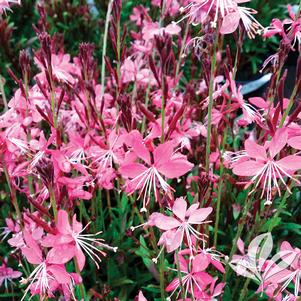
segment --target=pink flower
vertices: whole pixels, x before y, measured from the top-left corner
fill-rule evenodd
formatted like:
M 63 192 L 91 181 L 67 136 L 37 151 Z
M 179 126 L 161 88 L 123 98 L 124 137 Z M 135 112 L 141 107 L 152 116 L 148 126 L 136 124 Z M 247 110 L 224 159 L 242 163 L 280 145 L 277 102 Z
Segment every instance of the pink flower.
M 256 182 L 255 190 L 261 182 L 263 185 L 262 197 L 265 191 L 267 192 L 266 196 L 268 205 L 272 198 L 272 193 L 273 187 L 277 188 L 279 195 L 281 195 L 278 179 L 280 179 L 288 191 L 289 188 L 284 179 L 285 176 L 297 182 L 300 182 L 291 174 L 293 173 L 301 168 L 301 157 L 296 155 L 289 155 L 284 157 L 279 160 L 275 158 L 281 151 L 286 146 L 288 138 L 286 129 L 279 129 L 276 133 L 271 141 L 265 146 L 260 146 L 255 142 L 250 140 L 246 140 L 245 145 L 245 149 L 246 153 L 245 156 L 241 156 L 239 160 L 235 163 L 233 163 L 233 173 L 239 176 L 252 176 L 251 183 Z
M 76 72 L 76 70 L 75 66 L 71 63 L 70 62 L 70 55 L 68 54 L 51 54 L 51 66 L 53 74 L 56 78 L 57 80 L 68 83 L 73 84 L 75 83 L 75 80 L 73 76 Z M 42 74 L 45 76 L 46 69 L 40 61 L 36 55 L 35 60 L 35 61 L 38 66 L 43 72 Z
M 252 16 L 258 12 L 253 9 L 245 7 L 237 6 L 236 6 L 234 10 L 231 12 L 226 14 L 224 18 L 223 19 L 222 25 L 220 31 L 220 33 L 225 34 L 229 34 L 234 32 L 238 27 L 240 21 L 242 21 L 242 23 L 245 28 L 248 37 L 252 39 L 255 38 L 255 35 L 261 33 L 262 29 L 263 31 L 263 26 Z
M 163 176 L 170 179 L 176 178 L 180 177 L 192 169 L 193 165 L 186 158 L 186 156 L 174 152 L 175 145 L 173 141 L 166 142 L 156 147 L 152 153 L 147 149 L 143 142 L 141 135 L 137 132 L 132 132 L 127 139 L 127 144 L 133 148 L 133 152 L 142 160 L 145 162 L 145 165 L 140 163 L 134 163 L 123 164 L 119 169 L 121 175 L 129 179 L 126 184 L 127 190 L 130 194 L 136 190 L 140 190 L 140 196 L 144 193 L 143 202 L 143 207 L 140 211 L 145 211 L 150 198 L 152 190 L 157 200 L 157 187 L 161 188 L 165 193 L 170 195 L 172 190 L 171 186 L 164 180 Z
M 24 295 L 21 301 L 25 298 L 29 290 L 34 294 L 38 294 L 42 297 L 46 294 L 51 294 L 51 282 L 54 280 L 61 284 L 71 284 L 71 280 L 70 276 L 65 269 L 64 264 L 70 260 L 73 256 L 72 250 L 67 247 L 61 248 L 60 252 L 54 252 L 51 250 L 47 255 L 45 259 L 44 257 L 41 248 L 28 231 L 24 230 L 23 233 L 26 246 L 21 249 L 23 255 L 27 258 L 28 262 L 36 266 L 32 273 L 28 277 L 27 279 L 22 280 L 22 283 L 25 284 L 29 283 L 29 285 L 25 291 Z
M 0 267 L 0 285 L 1 287 L 3 283 L 6 289 L 8 288 L 8 283 L 12 281 L 14 279 L 21 277 L 22 273 L 18 271 L 14 271 L 12 268 L 8 267 L 7 267 L 6 263 L 3 263 Z
M 21 5 L 21 0 L 0 0 L 0 14 L 1 14 L 7 10 L 10 10 L 10 5 L 12 4 L 16 4 Z
M 173 216 L 169 216 L 159 213 L 153 213 L 150 217 L 150 224 L 155 226 L 161 230 L 165 231 L 161 237 L 159 243 L 164 245 L 168 252 L 172 252 L 179 248 L 182 245 L 184 237 L 185 236 L 188 246 L 192 254 L 193 242 L 191 237 L 192 235 L 195 239 L 202 240 L 204 235 L 199 232 L 193 228 L 193 225 L 199 225 L 210 222 L 205 220 L 209 215 L 212 211 L 212 207 L 198 209 L 199 204 L 193 204 L 187 210 L 187 202 L 182 198 L 176 199 L 172 208 Z
M 217 278 L 214 278 L 204 271 L 208 268 L 208 262 L 205 257 L 201 254 L 197 255 L 191 259 L 191 257 L 187 258 L 184 257 L 185 254 L 179 253 L 178 256 L 179 267 L 181 274 L 181 280 L 177 277 L 166 287 L 166 291 L 171 293 L 170 298 L 179 289 L 181 282 L 184 288 L 184 294 L 185 300 L 191 300 L 187 298 L 189 292 L 191 295 L 193 300 L 212 300 L 212 297 L 220 295 L 225 284 L 220 283 L 215 288 L 215 285 Z M 180 294 L 180 291 L 177 295 L 177 301 Z M 175 262 L 177 262 L 176 255 L 175 256 Z
M 102 262 L 98 254 L 105 255 L 105 253 L 97 247 L 101 247 L 106 248 L 115 252 L 118 250 L 105 244 L 104 244 L 102 239 L 95 237 L 101 232 L 94 234 L 81 234 L 87 228 L 89 224 L 88 224 L 83 228 L 82 224 L 76 220 L 76 215 L 74 215 L 72 221 L 72 225 L 70 225 L 68 218 L 68 213 L 63 210 L 59 210 L 58 215 L 56 227 L 58 234 L 54 235 L 49 233 L 42 243 L 46 247 L 52 247 L 50 252 L 55 256 L 63 255 L 70 259 L 74 256 L 76 259 L 79 269 L 82 270 L 85 264 L 85 257 L 84 252 L 94 261 L 97 267 L 99 267 L 98 262 Z M 65 255 L 63 250 L 69 250 Z

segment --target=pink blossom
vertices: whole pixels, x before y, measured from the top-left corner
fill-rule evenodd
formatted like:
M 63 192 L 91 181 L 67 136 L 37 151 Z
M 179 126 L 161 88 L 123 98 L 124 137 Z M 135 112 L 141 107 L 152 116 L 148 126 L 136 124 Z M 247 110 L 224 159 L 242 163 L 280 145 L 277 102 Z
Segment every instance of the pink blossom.
M 193 225 L 200 225 L 204 223 L 209 223 L 206 219 L 212 211 L 212 207 L 198 209 L 200 204 L 193 204 L 187 210 L 187 203 L 183 198 L 179 198 L 175 200 L 172 210 L 173 216 L 167 216 L 160 213 L 156 213 L 150 216 L 151 225 L 154 225 L 161 230 L 165 231 L 164 236 L 162 235 L 159 243 L 164 245 L 168 252 L 172 252 L 179 248 L 183 244 L 184 236 L 192 253 L 193 243 L 191 236 L 198 240 L 203 240 L 204 235 L 199 232 L 193 228 Z
M 21 277 L 22 273 L 18 271 L 14 271 L 12 268 L 8 267 L 7 267 L 6 263 L 3 263 L 0 267 L 0 286 L 4 285 L 7 290 L 8 286 L 8 283 L 12 281 L 14 280 L 12 279 L 16 279 L 20 277 Z
M 138 132 L 133 132 L 128 136 L 127 144 L 133 148 L 135 155 L 145 162 L 145 165 L 140 163 L 132 162 L 124 164 L 119 168 L 120 173 L 125 177 L 130 179 L 126 182 L 127 191 L 131 194 L 136 190 L 140 190 L 140 196 L 144 193 L 142 211 L 146 211 L 146 205 L 148 204 L 151 192 L 153 191 L 157 200 L 157 187 L 161 188 L 165 193 L 170 195 L 172 191 L 171 186 L 164 180 L 163 176 L 170 179 L 177 178 L 183 175 L 192 169 L 193 165 L 186 158 L 186 156 L 174 152 L 175 145 L 173 141 L 169 141 L 162 144 L 155 148 L 153 152 L 150 152 L 144 144 L 142 138 Z
M 287 144 L 288 136 L 286 128 L 278 130 L 268 145 L 262 146 L 258 145 L 255 141 L 246 140 L 245 145 L 246 156 L 242 156 L 240 160 L 233 164 L 233 173 L 239 176 L 252 176 L 251 183 L 256 182 L 255 190 L 261 182 L 263 185 L 262 197 L 266 192 L 267 203 L 270 203 L 272 196 L 272 191 L 274 186 L 278 191 L 279 195 L 281 195 L 278 179 L 280 179 L 283 185 L 289 190 L 288 186 L 284 179 L 285 176 L 299 182 L 292 174 L 293 173 L 301 168 L 301 157 L 294 155 L 289 155 L 277 160 L 275 158 Z

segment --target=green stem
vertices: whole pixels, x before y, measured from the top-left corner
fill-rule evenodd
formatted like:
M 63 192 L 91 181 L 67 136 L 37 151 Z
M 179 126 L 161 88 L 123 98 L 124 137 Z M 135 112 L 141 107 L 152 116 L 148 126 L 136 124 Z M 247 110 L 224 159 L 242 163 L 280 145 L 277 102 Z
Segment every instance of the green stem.
M 214 231 L 214 246 L 216 246 L 217 245 L 218 231 L 220 215 L 221 199 L 222 194 L 223 184 L 224 166 L 222 156 L 223 158 L 223 152 L 227 139 L 227 127 L 224 132 L 224 135 L 222 143 L 221 161 L 220 172 L 220 180 L 218 186 L 217 205 L 216 211 L 216 215 Z
M 296 96 L 298 91 L 298 87 L 300 83 L 301 79 L 299 79 L 296 84 L 292 93 L 287 107 L 283 115 L 280 123 L 279 128 L 282 128 L 286 119 L 288 116 L 291 110 L 294 103 L 294 100 Z
M 251 189 L 248 189 L 247 192 L 247 201 L 245 205 L 243 210 L 243 214 L 239 223 L 237 231 L 230 253 L 229 257 L 228 262 L 231 262 L 233 256 L 237 249 L 237 242 L 242 233 L 246 221 L 247 215 L 250 209 L 252 204 L 253 198 L 252 196 L 249 196 L 249 190 Z M 228 278 L 230 274 L 229 271 L 230 265 L 228 264 L 227 263 L 226 270 L 223 281 L 225 281 L 227 276 Z
M 250 282 L 250 278 L 249 278 L 246 280 L 241 293 L 240 296 L 239 301 L 242 301 L 246 299 L 246 297 L 248 290 L 248 286 Z
M 145 105 L 146 109 L 148 107 L 149 99 L 150 88 L 150 84 L 149 83 L 146 91 L 145 100 Z M 143 116 L 143 119 L 141 129 L 141 133 L 143 134 L 145 130 L 146 124 L 146 116 Z
M 5 113 L 8 109 L 8 105 L 5 92 L 4 88 L 5 80 L 0 74 L 0 93 L 1 93 L 4 106 L 4 111 Z
M 110 19 L 112 11 L 113 4 L 114 0 L 110 0 L 107 11 L 105 25 L 104 35 L 103 39 L 102 56 L 101 76 L 101 101 L 103 100 L 105 85 L 105 60 L 107 48 L 107 44 L 108 34 Z
M 179 261 L 178 250 L 176 250 L 176 260 L 177 270 L 178 278 L 180 283 L 181 295 L 182 300 L 185 300 L 184 288 L 182 278 L 180 267 Z
M 54 191 L 52 187 L 49 187 L 50 202 L 52 207 L 53 212 L 55 220 L 56 223 L 57 221 L 57 207 Z
M 159 265 L 160 273 L 160 288 L 161 300 L 165 300 L 165 287 L 164 270 L 165 265 L 164 262 L 165 258 L 164 254 L 164 250 L 163 249 L 160 255 L 160 267 Z
M 213 47 L 213 53 L 211 65 L 210 81 L 209 86 L 209 94 L 208 115 L 207 135 L 206 144 L 206 162 L 205 169 L 208 174 L 209 172 L 209 165 L 210 153 L 211 139 L 212 119 L 213 100 L 214 86 L 214 78 L 217 60 L 217 50 L 218 40 L 218 36 L 217 34 Z

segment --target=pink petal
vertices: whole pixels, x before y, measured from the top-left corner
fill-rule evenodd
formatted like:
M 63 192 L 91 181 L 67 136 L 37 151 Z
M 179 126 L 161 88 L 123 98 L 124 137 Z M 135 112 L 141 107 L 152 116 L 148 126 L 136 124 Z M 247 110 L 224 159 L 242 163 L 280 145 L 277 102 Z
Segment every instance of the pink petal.
M 287 171 L 295 171 L 301 169 L 301 157 L 299 156 L 294 155 L 290 155 L 290 156 L 285 157 L 282 159 L 278 161 L 277 160 L 277 165 L 279 165 L 279 166 Z
M 53 275 L 57 281 L 61 284 L 69 284 L 71 279 L 70 275 L 67 273 L 64 266 L 54 265 L 52 265 L 46 268 L 53 274 Z
M 234 174 L 240 176 L 253 176 L 257 174 L 264 166 L 265 164 L 263 163 L 251 160 L 247 161 L 236 164 L 235 165 L 232 171 L 233 171 Z
M 26 258 L 29 263 L 34 264 L 40 264 L 42 261 L 42 254 L 40 253 L 36 253 L 33 249 L 26 247 L 25 247 L 21 249 L 22 253 Z
M 164 175 L 168 178 L 173 179 L 171 178 L 176 178 L 180 177 L 185 174 L 192 169 L 194 165 L 185 159 L 180 158 L 182 159 L 171 160 L 157 167 L 158 171 Z
M 144 296 L 142 292 L 143 291 L 140 291 L 138 297 L 138 301 L 147 301 L 147 300 Z
M 249 98 L 249 102 L 259 108 L 261 108 L 265 109 L 269 107 L 269 103 L 266 102 L 263 98 L 259 97 L 251 97 L 253 98 Z
M 288 144 L 292 147 L 296 149 L 301 150 L 301 136 L 295 136 L 297 137 L 293 137 L 288 140 Z
M 245 141 L 245 148 L 248 155 L 253 158 L 257 159 L 266 160 L 267 158 L 266 149 L 262 146 L 259 145 L 255 142 L 249 139 Z
M 169 161 L 172 156 L 174 148 L 174 142 L 170 141 L 169 141 L 162 144 L 161 144 L 155 149 L 153 153 L 154 157 L 154 161 L 157 166 L 166 162 Z
M 181 224 L 179 221 L 172 217 L 166 216 L 162 214 L 158 215 L 155 220 L 154 223 L 156 227 L 162 230 L 170 230 L 180 226 Z
M 71 227 L 69 223 L 69 219 L 68 214 L 65 210 L 59 210 L 58 213 L 57 224 L 56 226 L 59 232 L 63 234 L 67 234 L 72 233 Z
M 85 264 L 85 261 L 86 259 L 84 254 L 80 248 L 76 248 L 75 251 L 76 262 L 80 271 L 82 271 L 83 268 Z
M 171 283 L 167 286 L 165 290 L 167 291 L 165 292 L 171 292 L 175 290 L 175 289 L 179 287 L 180 283 L 180 282 L 178 278 L 174 278 L 176 279 L 173 279 Z
M 210 262 L 206 255 L 202 253 L 197 255 L 196 255 L 194 259 L 193 258 L 192 267 L 192 272 L 195 273 L 200 272 L 206 270 Z
M 238 250 L 239 250 L 241 254 L 245 254 L 245 247 L 244 243 L 241 238 L 238 238 L 237 244 Z
M 211 213 L 213 209 L 210 207 L 206 207 L 208 208 L 203 208 L 196 210 L 190 215 L 188 219 L 188 223 L 193 224 L 201 224 L 209 215 Z
M 191 205 L 186 212 L 186 215 L 184 216 L 188 217 L 195 211 L 198 209 L 199 205 L 198 203 L 195 203 Z
M 70 245 L 65 244 L 65 245 L 58 246 L 53 248 L 48 252 L 47 257 L 47 262 L 51 264 L 64 264 L 70 261 L 74 256 L 75 255 L 74 246 L 69 244 Z
M 136 155 L 147 163 L 150 164 L 150 154 L 148 150 L 144 144 L 142 135 L 137 130 L 133 130 L 125 139 L 125 143 L 131 147 L 132 147 L 134 152 Z
M 187 207 L 187 202 L 183 199 L 185 198 L 180 198 L 176 199 L 172 208 L 173 213 L 181 220 L 183 221 L 185 220 L 185 216 Z
M 269 150 L 271 157 L 272 158 L 273 158 L 284 148 L 287 143 L 288 137 L 287 129 L 286 128 L 282 128 L 277 130 L 269 145 Z
M 82 231 L 83 227 L 81 222 L 77 221 L 76 216 L 76 214 L 75 214 L 72 219 L 72 230 L 76 233 L 78 233 Z
M 119 171 L 123 177 L 134 178 L 140 175 L 145 171 L 148 169 L 143 165 L 138 163 L 132 163 L 120 167 L 119 170 Z
M 184 230 L 183 228 L 179 228 L 174 234 L 172 238 L 169 240 L 167 242 L 166 248 L 168 253 L 170 253 L 174 251 L 180 247 L 183 241 L 184 234 Z
M 222 25 L 220 29 L 220 33 L 223 34 L 229 34 L 234 32 L 237 28 L 239 24 L 240 19 L 240 15 L 238 11 L 236 11 L 226 15 L 223 19 Z

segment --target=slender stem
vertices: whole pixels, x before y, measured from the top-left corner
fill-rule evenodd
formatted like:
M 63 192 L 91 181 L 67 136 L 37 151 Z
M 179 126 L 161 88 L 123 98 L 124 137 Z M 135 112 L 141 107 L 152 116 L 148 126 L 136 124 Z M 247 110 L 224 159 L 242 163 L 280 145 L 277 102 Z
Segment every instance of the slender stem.
M 4 106 L 4 111 L 5 113 L 8 109 L 8 105 L 5 92 L 4 87 L 5 82 L 4 78 L 0 75 L 0 93 L 1 93 Z
M 178 278 L 180 283 L 181 295 L 182 300 L 185 300 L 184 288 L 182 278 L 180 267 L 179 260 L 178 250 L 176 250 L 176 260 L 177 270 Z
M 287 107 L 284 113 L 280 122 L 279 128 L 282 128 L 285 122 L 285 121 L 289 114 L 291 110 L 294 103 L 294 100 L 298 91 L 298 87 L 300 83 L 301 79 L 299 79 L 296 84 L 292 93 Z
M 54 191 L 52 187 L 49 187 L 50 202 L 52 207 L 53 212 L 55 220 L 56 223 L 57 221 L 57 207 Z
M 240 296 L 239 301 L 241 301 L 245 300 L 248 290 L 248 286 L 250 282 L 250 278 L 249 278 L 246 280 L 241 293 Z
M 21 223 L 21 217 L 22 217 L 20 209 L 18 203 L 15 189 L 12 186 L 10 180 L 9 174 L 5 164 L 3 164 L 3 169 L 10 192 L 11 196 L 11 200 L 15 209 L 17 216 L 18 219 Z
M 150 84 L 149 83 L 146 91 L 145 100 L 145 105 L 146 109 L 148 107 L 149 99 L 150 88 Z M 143 116 L 143 119 L 141 129 L 141 133 L 144 134 L 146 125 L 146 116 Z
M 249 196 L 249 193 L 250 189 L 248 189 L 247 192 L 247 202 L 246 202 L 244 207 L 243 214 L 239 223 L 237 231 L 230 253 L 228 262 L 231 262 L 233 256 L 237 249 L 237 242 L 242 232 L 245 225 L 246 220 L 249 210 L 250 209 L 252 204 L 253 198 L 252 196 Z M 225 281 L 227 276 L 228 278 L 230 274 L 229 271 L 230 265 L 228 264 L 227 263 L 226 270 L 226 271 L 224 275 L 224 279 Z
M 101 101 L 103 100 L 105 84 L 105 59 L 107 48 L 108 31 L 109 27 L 110 19 L 112 11 L 113 3 L 114 0 L 110 0 L 107 11 L 105 25 L 104 35 L 103 39 L 102 56 L 101 76 L 101 98 L 100 96 Z
M 218 231 L 220 215 L 221 200 L 223 185 L 223 179 L 224 171 L 223 156 L 223 152 L 227 139 L 227 127 L 224 132 L 224 136 L 223 136 L 221 157 L 220 176 L 220 180 L 218 186 L 217 204 L 216 215 L 214 231 L 214 246 L 216 246 L 217 245 Z
M 213 100 L 214 86 L 214 78 L 217 60 L 217 51 L 218 39 L 218 35 L 217 33 L 213 47 L 213 53 L 211 65 L 211 70 L 209 88 L 209 94 L 208 115 L 207 135 L 206 146 L 206 164 L 205 168 L 207 173 L 209 173 L 209 161 L 210 153 L 211 139 L 212 119 Z
M 161 79 L 162 87 L 162 95 L 161 112 L 161 143 L 164 143 L 165 139 L 165 131 L 164 133 L 165 127 L 165 98 L 164 93 L 165 93 L 164 89 L 165 84 L 164 80 L 164 76 L 162 73 L 162 81 Z
M 165 258 L 164 251 L 163 249 L 160 255 L 160 264 L 159 268 L 160 270 L 160 288 L 161 300 L 165 300 L 165 281 L 164 272 L 165 262 L 164 264 Z

